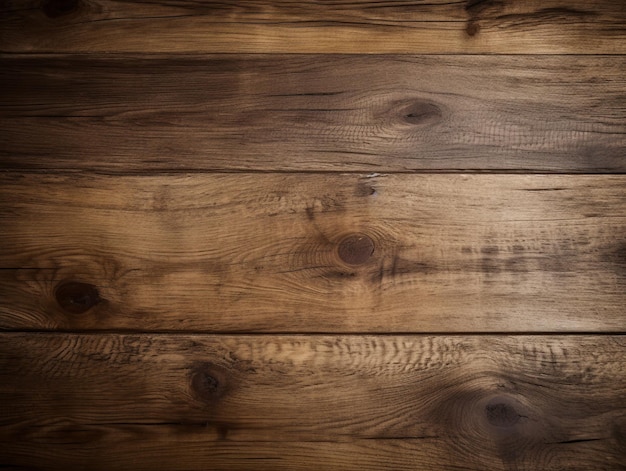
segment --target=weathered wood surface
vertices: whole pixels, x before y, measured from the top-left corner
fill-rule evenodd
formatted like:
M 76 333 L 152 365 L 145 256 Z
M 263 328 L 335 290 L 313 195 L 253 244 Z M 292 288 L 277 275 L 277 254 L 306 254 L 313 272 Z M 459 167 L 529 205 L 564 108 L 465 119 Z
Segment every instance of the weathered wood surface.
M 0 406 L 2 413 L 0 436 L 0 466 L 45 469 L 256 469 L 278 470 L 323 469 L 544 470 L 622 470 L 626 459 L 626 368 L 623 336 L 263 336 L 4 334 L 0 336 Z
M 473 170 L 551 172 L 626 172 L 626 57 L 550 56 L 388 56 L 262 55 L 122 57 L 98 56 L 5 56 L 0 71 L 0 129 L 0 168 L 62 170 L 86 169 L 121 173 L 172 170 L 259 170 L 366 171 Z
M 4 174 L 0 179 L 0 269 L 0 326 L 4 329 L 104 329 L 295 332 L 331 332 L 626 331 L 626 176 L 520 175 L 197 174 L 141 177 Z
M 253 470 L 626 471 L 626 108 L 626 2 L 621 0 L 285 1 L 6 0 L 0 8 L 0 470 Z
M 622 0 L 485 0 L 413 2 L 350 0 L 313 2 L 303 1 L 178 1 L 174 2 L 94 0 L 15 0 L 2 2 L 0 9 L 0 52 L 244 52 L 263 53 L 275 52 L 414 53 L 580 53 L 585 54 L 626 53 L 626 7 Z

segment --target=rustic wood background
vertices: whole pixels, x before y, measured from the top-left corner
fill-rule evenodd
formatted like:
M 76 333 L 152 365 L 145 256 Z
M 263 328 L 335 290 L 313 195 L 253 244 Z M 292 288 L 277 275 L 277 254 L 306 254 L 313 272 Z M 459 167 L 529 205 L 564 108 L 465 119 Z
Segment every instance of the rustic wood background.
M 5 0 L 0 7 L 0 469 L 69 470 L 626 470 L 626 3 L 622 0 L 237 1 Z

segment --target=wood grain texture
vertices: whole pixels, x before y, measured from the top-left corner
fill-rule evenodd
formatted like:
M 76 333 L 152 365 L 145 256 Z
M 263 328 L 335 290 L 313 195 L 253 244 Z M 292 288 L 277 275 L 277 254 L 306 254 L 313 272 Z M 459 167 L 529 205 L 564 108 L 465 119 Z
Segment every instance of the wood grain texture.
M 172 57 L 36 56 L 5 57 L 0 72 L 0 89 L 4 90 L 0 110 L 0 167 L 14 169 L 95 170 L 118 173 L 183 170 L 271 170 L 356 171 L 475 170 L 552 172 L 626 172 L 626 57 L 543 56 L 369 56 L 287 55 L 253 56 Z
M 141 177 L 4 174 L 0 179 L 0 263 L 0 326 L 4 329 L 106 329 L 294 332 L 331 332 L 626 331 L 626 176 L 518 175 L 199 174 Z
M 166 469 L 170 470 L 239 469 L 286 470 L 314 469 L 551 470 L 620 470 L 626 461 L 626 362 L 623 336 L 244 336 L 5 334 L 0 335 L 0 444 L 0 464 L 4 467 L 47 469 Z
M 6 52 L 207 52 L 370 53 L 584 53 L 626 53 L 626 7 L 621 0 L 476 0 L 458 1 L 436 0 L 427 2 L 367 1 L 246 1 L 201 2 L 182 0 L 173 2 L 94 0 L 15 0 L 2 2 L 0 10 L 0 50 Z
M 410 1 L 7 0 L 0 2 L 0 469 L 28 470 L 473 471 L 626 471 L 626 0 L 444 0 Z

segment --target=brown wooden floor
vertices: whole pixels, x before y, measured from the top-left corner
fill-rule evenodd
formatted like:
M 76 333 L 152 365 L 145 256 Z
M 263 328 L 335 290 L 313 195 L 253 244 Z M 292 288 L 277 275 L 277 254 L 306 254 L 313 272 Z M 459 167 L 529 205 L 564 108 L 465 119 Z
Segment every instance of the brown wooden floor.
M 626 2 L 619 0 L 315 1 L 225 1 L 13 0 L 0 3 L 0 468 L 48 470 L 626 470 Z

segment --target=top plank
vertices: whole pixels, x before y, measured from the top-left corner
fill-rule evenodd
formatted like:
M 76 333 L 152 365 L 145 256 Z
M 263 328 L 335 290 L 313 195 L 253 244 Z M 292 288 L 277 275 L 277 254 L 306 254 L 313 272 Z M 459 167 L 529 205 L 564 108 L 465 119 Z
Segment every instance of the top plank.
M 225 1 L 221 2 L 177 0 L 172 2 L 95 0 L 8 0 L 0 5 L 0 52 L 102 52 L 287 53 L 411 53 L 616 54 L 626 54 L 626 2 L 611 0 L 590 1 L 586 0 L 468 0 L 462 1 L 434 0 L 423 2 L 347 0 L 306 2 L 278 0 L 264 1 Z

